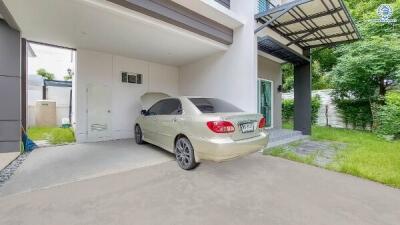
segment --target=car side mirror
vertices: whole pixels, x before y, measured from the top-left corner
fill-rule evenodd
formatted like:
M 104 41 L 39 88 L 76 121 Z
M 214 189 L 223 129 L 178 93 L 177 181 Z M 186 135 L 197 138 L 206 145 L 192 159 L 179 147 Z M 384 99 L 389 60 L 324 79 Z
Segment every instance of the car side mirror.
M 141 110 L 141 114 L 145 116 L 148 115 L 148 111 L 146 110 Z

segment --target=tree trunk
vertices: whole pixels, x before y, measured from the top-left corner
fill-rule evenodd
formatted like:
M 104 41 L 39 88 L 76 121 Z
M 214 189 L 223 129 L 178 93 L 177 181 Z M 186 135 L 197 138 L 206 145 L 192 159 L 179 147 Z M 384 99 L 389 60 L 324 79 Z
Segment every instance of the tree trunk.
M 379 81 L 379 95 L 384 96 L 385 96 L 386 92 L 386 88 L 385 79 L 384 77 L 381 77 Z

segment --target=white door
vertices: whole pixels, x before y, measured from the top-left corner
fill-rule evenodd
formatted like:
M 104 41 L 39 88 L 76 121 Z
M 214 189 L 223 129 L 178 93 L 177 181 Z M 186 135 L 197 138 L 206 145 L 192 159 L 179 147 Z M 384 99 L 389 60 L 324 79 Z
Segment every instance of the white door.
M 88 132 L 88 141 L 100 141 L 107 140 L 111 139 L 111 88 L 106 85 L 88 85 L 87 90 L 87 110 Z

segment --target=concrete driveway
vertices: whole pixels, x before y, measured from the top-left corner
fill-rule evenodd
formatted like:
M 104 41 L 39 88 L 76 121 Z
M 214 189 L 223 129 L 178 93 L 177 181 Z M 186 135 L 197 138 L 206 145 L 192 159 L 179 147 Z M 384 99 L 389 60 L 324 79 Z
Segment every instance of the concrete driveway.
M 302 225 L 398 225 L 400 221 L 400 191 L 380 184 L 314 167 L 256 153 L 247 157 L 223 163 L 204 162 L 194 171 L 184 171 L 178 168 L 175 162 L 171 161 L 154 166 L 137 169 L 131 171 L 68 184 L 47 189 L 0 198 L 0 224 L 16 225 L 31 224 L 51 225 L 56 224 L 94 224 L 98 225 L 123 224 L 204 225 L 220 224 L 241 225 L 245 224 Z
M 0 189 L 0 196 L 39 189 L 82 180 L 115 173 L 121 172 L 174 160 L 174 156 L 159 148 L 149 144 L 143 145 L 137 145 L 133 139 L 122 140 L 92 143 L 86 143 L 52 147 L 42 148 L 33 151 L 18 169 L 12 177 Z

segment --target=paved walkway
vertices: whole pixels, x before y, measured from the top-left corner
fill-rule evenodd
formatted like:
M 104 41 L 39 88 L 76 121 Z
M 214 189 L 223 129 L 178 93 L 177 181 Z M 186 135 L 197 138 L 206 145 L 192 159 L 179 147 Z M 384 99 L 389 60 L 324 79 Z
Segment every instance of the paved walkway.
M 0 196 L 39 189 L 105 175 L 124 171 L 128 171 L 133 169 L 157 164 L 169 161 L 174 160 L 174 156 L 157 147 L 148 144 L 144 145 L 137 145 L 133 139 L 93 143 L 76 144 L 36 149 L 32 152 L 9 180 L 4 183 L 0 190 Z
M 400 191 L 377 183 L 278 158 L 266 156 L 257 153 L 247 157 L 222 163 L 203 163 L 193 171 L 183 171 L 172 161 L 154 166 L 137 169 L 131 171 L 68 184 L 47 189 L 0 198 L 0 224 L 15 225 L 35 224 L 48 225 L 60 224 L 79 225 L 139 224 L 186 225 L 209 225 L 218 224 L 241 225 L 245 224 L 258 225 L 270 224 L 277 225 L 399 225 L 400 217 Z
M 289 152 L 292 152 L 301 157 L 311 157 L 313 161 L 312 162 L 313 165 L 316 165 L 321 167 L 325 167 L 334 160 L 338 152 L 346 148 L 346 144 L 337 142 L 325 141 L 317 141 L 306 139 L 283 145 L 276 148 L 282 149 Z M 270 154 L 275 148 L 270 148 L 265 151 L 265 153 Z
M 13 160 L 17 158 L 20 154 L 19 152 L 8 152 L 6 153 L 0 153 L 0 170 L 1 170 L 11 163 Z

